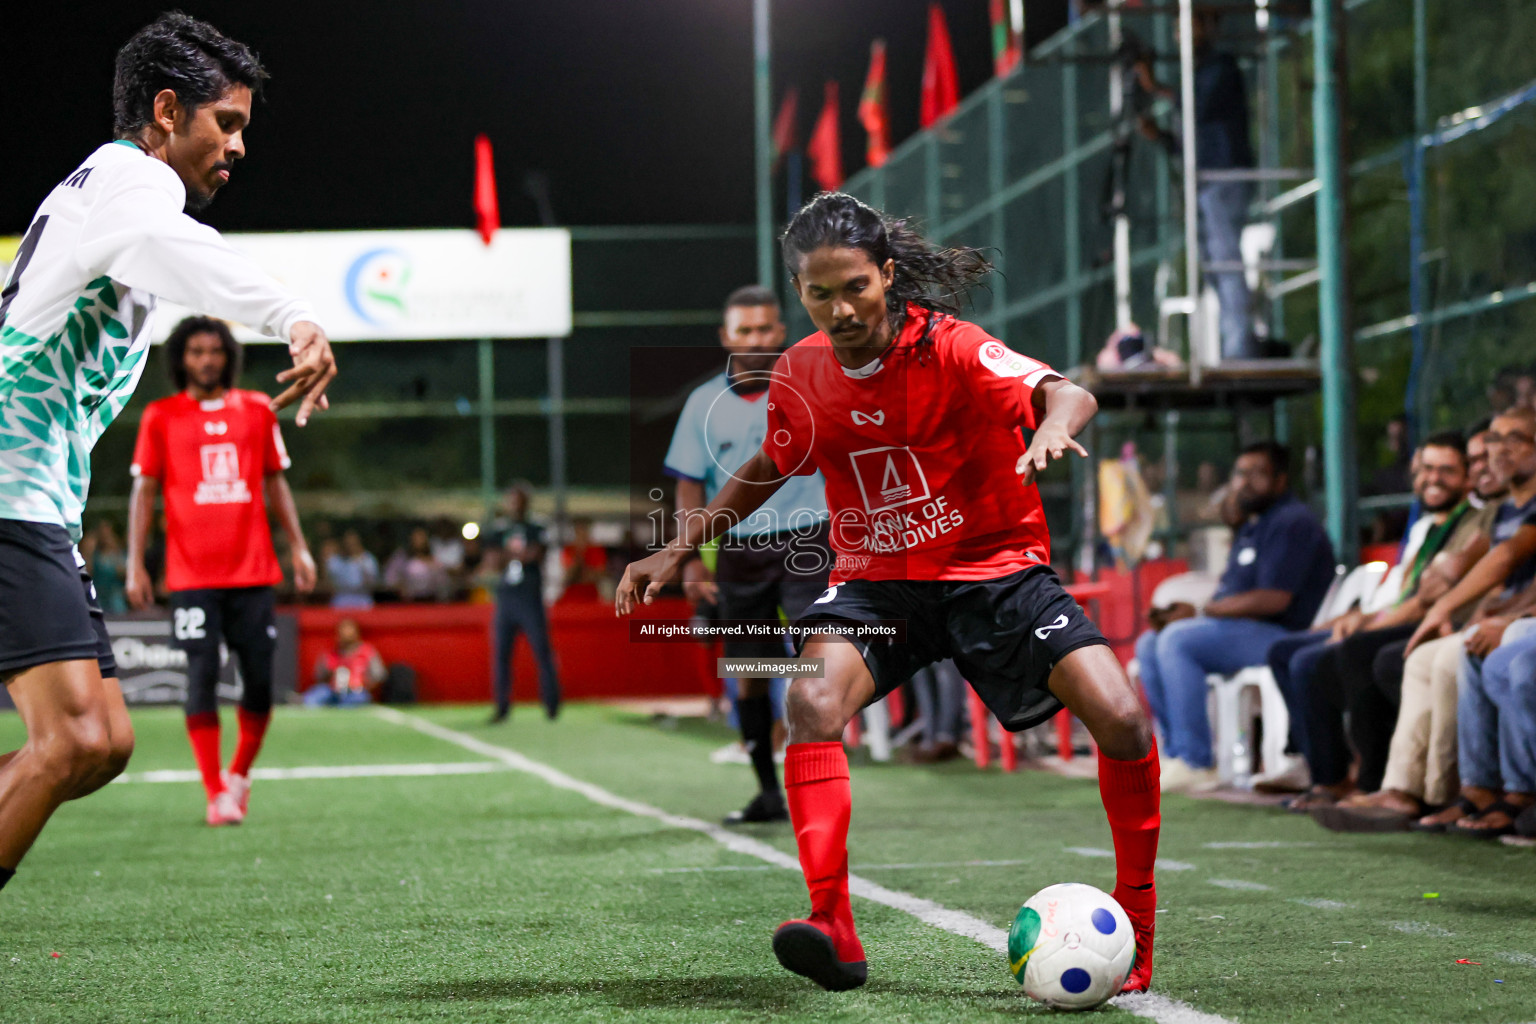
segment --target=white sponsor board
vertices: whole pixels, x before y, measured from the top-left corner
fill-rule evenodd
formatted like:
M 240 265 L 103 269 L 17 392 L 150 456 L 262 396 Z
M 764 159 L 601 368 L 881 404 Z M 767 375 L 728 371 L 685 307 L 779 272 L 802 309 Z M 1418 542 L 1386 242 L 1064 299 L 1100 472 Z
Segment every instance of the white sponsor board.
M 473 230 L 423 230 L 225 234 L 225 239 L 314 306 L 320 323 L 333 340 L 392 340 L 465 338 L 562 337 L 570 334 L 572 321 L 570 233 L 562 229 L 502 229 L 487 247 Z M 156 311 L 155 340 L 162 341 L 181 318 L 197 311 L 162 302 Z M 242 341 L 273 341 L 241 327 L 237 332 Z

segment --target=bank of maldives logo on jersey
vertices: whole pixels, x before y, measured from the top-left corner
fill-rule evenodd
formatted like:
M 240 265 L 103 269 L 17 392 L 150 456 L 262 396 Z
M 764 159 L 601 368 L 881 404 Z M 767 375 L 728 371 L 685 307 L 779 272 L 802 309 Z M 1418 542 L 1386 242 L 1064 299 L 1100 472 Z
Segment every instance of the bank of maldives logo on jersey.
M 850 456 L 867 512 L 874 513 L 890 510 L 910 503 L 930 499 L 931 493 L 927 480 L 915 455 L 907 447 L 887 446 L 851 453 Z
M 245 479 L 241 476 L 237 446 L 232 443 L 202 445 L 200 452 L 203 479 L 199 482 L 194 497 L 195 503 L 200 505 L 242 503 L 250 502 L 252 497 Z

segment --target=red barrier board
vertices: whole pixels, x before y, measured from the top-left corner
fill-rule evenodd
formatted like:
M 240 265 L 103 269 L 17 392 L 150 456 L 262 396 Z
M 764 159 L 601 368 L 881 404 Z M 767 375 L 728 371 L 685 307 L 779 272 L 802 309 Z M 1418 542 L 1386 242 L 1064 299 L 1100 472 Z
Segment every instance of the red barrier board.
M 492 604 L 396 604 L 360 611 L 307 607 L 290 608 L 300 622 L 298 678 L 302 687 L 311 685 L 316 660 L 333 642 L 337 622 L 352 617 L 388 663 L 404 662 L 416 669 L 418 697 L 422 702 L 489 702 L 492 696 Z M 617 618 L 610 604 L 564 602 L 549 608 L 550 633 L 565 698 L 575 700 L 717 693 L 713 653 L 698 644 L 632 643 L 627 619 Z M 537 699 L 537 668 L 525 640 L 519 638 L 513 660 L 514 701 L 531 701 Z M 692 613 L 688 602 L 681 599 L 664 599 L 636 610 L 633 617 L 685 619 Z

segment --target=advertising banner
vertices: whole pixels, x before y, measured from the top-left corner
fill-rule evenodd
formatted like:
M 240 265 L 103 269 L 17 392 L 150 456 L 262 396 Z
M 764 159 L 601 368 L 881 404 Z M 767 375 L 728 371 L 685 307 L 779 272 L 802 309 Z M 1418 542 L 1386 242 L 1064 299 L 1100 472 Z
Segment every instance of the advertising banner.
M 320 323 L 334 341 L 488 338 L 563 337 L 570 334 L 572 320 L 570 235 L 563 229 L 499 229 L 488 247 L 472 229 L 335 232 L 230 233 L 224 238 L 313 305 Z M 160 342 L 181 318 L 197 311 L 162 302 L 155 316 L 155 337 Z M 243 341 L 274 341 L 242 327 L 236 334 Z
M 131 704 L 180 704 L 185 700 L 187 684 L 187 656 L 171 644 L 171 621 L 165 616 L 108 615 L 106 619 L 125 700 Z M 277 647 L 273 661 L 274 702 L 283 704 L 295 689 L 297 666 L 297 625 L 294 616 L 280 612 L 277 616 Z M 227 649 L 222 650 L 222 669 L 218 693 L 221 702 L 239 700 L 243 686 L 235 660 Z

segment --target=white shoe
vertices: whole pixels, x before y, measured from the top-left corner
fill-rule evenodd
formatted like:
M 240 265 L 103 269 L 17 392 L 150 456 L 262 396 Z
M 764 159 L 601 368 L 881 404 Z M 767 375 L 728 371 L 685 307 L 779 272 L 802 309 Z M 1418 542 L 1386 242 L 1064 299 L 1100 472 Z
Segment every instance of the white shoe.
M 219 793 L 217 797 L 208 805 L 206 819 L 207 824 L 211 826 L 238 825 L 243 822 L 244 815 L 231 793 L 226 790 Z
M 240 810 L 242 817 L 248 813 L 248 807 L 251 784 L 249 776 L 232 774 L 226 770 L 220 773 L 225 789 L 235 800 Z
M 1217 771 L 1214 767 L 1204 769 L 1190 769 L 1190 780 L 1183 792 L 1190 794 L 1199 793 L 1207 793 L 1220 788 L 1221 782 Z
M 1161 769 L 1161 791 L 1165 793 L 1203 793 L 1216 789 L 1221 784 L 1215 768 L 1195 769 L 1180 759 L 1169 759 Z
M 1252 788 L 1258 793 L 1300 793 L 1308 791 L 1311 787 L 1311 778 L 1308 765 L 1304 758 L 1296 757 L 1289 757 L 1276 770 L 1255 776 L 1252 781 Z
M 750 764 L 751 760 L 741 742 L 732 742 L 711 753 L 710 758 L 711 762 L 717 764 Z

